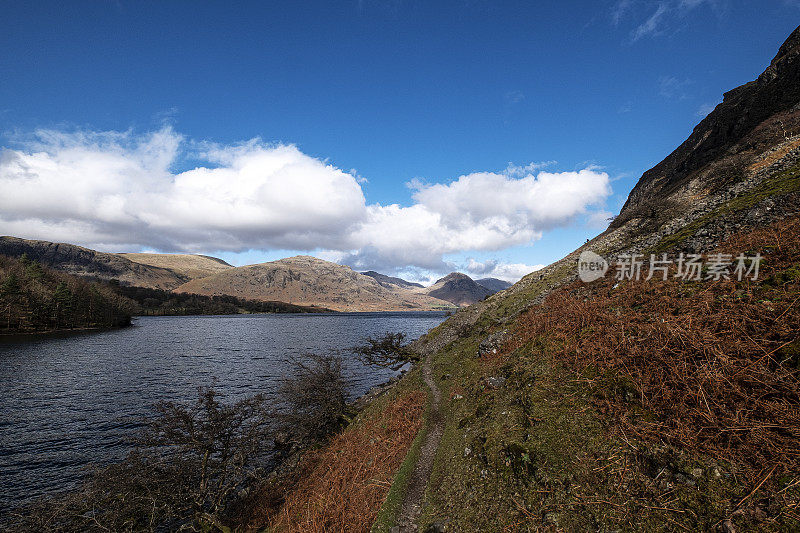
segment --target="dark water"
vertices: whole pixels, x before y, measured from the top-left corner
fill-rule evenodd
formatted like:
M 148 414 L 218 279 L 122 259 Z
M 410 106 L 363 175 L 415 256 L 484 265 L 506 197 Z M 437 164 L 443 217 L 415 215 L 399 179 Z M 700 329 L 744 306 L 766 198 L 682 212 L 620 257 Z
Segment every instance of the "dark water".
M 199 386 L 214 385 L 229 400 L 259 392 L 274 394 L 290 367 L 289 358 L 311 352 L 321 353 L 331 349 L 345 349 L 358 344 L 367 336 L 398 330 L 415 339 L 445 319 L 442 313 L 363 313 L 327 315 L 252 315 L 193 317 L 144 317 L 136 319 L 134 327 L 113 331 L 56 337 L 0 340 L 0 514 L 32 498 L 75 486 L 90 463 L 101 463 L 123 458 L 129 448 L 129 439 L 137 433 L 138 422 L 158 400 L 194 400 Z M 345 357 L 345 370 L 355 396 L 390 378 L 394 372 L 365 367 L 349 353 Z

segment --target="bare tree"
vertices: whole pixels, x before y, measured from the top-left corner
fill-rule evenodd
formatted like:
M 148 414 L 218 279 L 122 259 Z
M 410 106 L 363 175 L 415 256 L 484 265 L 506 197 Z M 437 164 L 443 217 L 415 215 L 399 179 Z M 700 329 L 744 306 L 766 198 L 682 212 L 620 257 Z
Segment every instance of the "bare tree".
M 294 368 L 294 375 L 285 380 L 280 390 L 281 397 L 286 403 L 288 408 L 281 416 L 289 432 L 298 438 L 315 440 L 325 438 L 347 422 L 348 408 L 347 402 L 348 388 L 342 373 L 342 358 L 334 354 L 325 355 L 307 354 L 303 360 L 297 359 L 293 360 Z
M 147 448 L 159 450 L 164 457 L 184 472 L 175 472 L 181 478 L 188 478 L 189 483 L 184 489 L 192 501 L 194 514 L 199 521 L 217 525 L 220 516 L 231 494 L 238 489 L 242 488 L 249 474 L 264 463 L 258 459 L 265 459 L 268 451 L 265 444 L 272 429 L 272 418 L 265 406 L 265 398 L 261 395 L 250 396 L 230 405 L 221 404 L 214 389 L 201 389 L 198 400 L 188 408 L 172 402 L 160 402 L 156 408 L 158 416 L 151 421 L 141 440 Z
M 365 364 L 387 368 L 397 371 L 405 365 L 409 363 L 415 363 L 420 360 L 420 356 L 410 348 L 409 344 L 405 342 L 406 335 L 402 333 L 392 333 L 390 332 L 381 337 L 375 338 L 367 338 L 364 345 L 356 347 L 353 349 Z
M 15 531 L 201 531 L 225 530 L 226 510 L 263 466 L 267 465 L 269 449 L 265 448 L 272 423 L 271 416 L 264 406 L 264 398 L 258 395 L 230 404 L 221 403 L 216 392 L 211 389 L 202 389 L 196 402 L 188 406 L 167 402 L 158 403 L 156 417 L 149 422 L 138 445 L 124 461 L 97 470 L 79 491 L 55 497 L 15 513 L 7 527 Z

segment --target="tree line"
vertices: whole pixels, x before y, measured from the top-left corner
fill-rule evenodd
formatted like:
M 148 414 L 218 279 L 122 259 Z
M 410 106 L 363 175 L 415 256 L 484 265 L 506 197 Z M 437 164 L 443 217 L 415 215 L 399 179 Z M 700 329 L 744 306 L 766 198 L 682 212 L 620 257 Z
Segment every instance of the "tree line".
M 329 312 L 329 310 L 321 307 L 296 305 L 282 302 L 249 300 L 225 295 L 210 296 L 184 293 L 175 293 L 165 290 L 131 286 L 124 286 L 114 279 L 110 284 L 115 292 L 135 302 L 138 306 L 134 314 L 150 316 L 181 315 L 215 315 L 249 313 L 304 313 Z
M 93 328 L 109 328 L 129 325 L 137 305 L 129 299 L 117 293 L 109 286 L 84 280 L 43 267 L 23 254 L 18 258 L 0 256 L 0 332 L 17 333 Z

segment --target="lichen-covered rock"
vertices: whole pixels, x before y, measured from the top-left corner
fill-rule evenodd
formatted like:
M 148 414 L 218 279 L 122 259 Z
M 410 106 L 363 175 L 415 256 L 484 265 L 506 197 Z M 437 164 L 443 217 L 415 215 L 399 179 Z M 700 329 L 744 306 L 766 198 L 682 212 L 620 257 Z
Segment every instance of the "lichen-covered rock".
M 490 335 L 480 343 L 477 352 L 477 357 L 484 357 L 484 356 L 497 354 L 508 339 L 508 330 L 501 330 Z

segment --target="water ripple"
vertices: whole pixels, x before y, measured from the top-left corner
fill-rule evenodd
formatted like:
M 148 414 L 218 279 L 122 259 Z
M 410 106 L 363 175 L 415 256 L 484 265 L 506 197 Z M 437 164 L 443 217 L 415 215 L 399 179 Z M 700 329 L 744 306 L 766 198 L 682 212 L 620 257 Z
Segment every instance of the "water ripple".
M 359 343 L 365 336 L 400 330 L 413 339 L 443 321 L 441 313 L 370 313 L 325 315 L 249 315 L 202 317 L 145 317 L 137 319 L 133 328 L 98 333 L 51 336 L 43 338 L 1 338 L 0 344 L 0 514 L 30 499 L 76 486 L 90 464 L 100 464 L 123 458 L 143 420 L 158 400 L 189 401 L 195 398 L 198 387 L 212 384 L 230 400 L 259 392 L 273 396 L 293 357 L 330 350 L 344 350 Z M 390 377 L 393 372 L 363 367 L 352 355 L 345 355 L 345 372 L 356 396 Z

